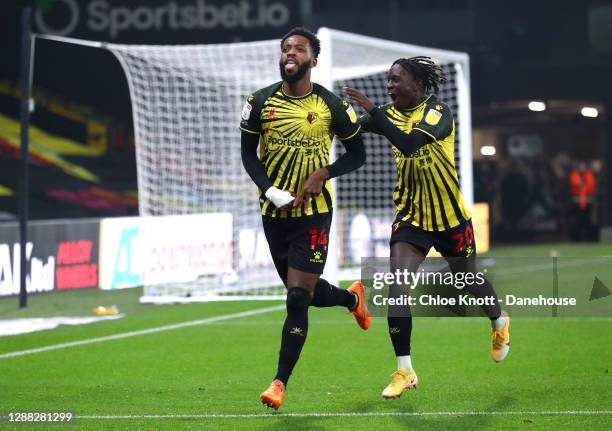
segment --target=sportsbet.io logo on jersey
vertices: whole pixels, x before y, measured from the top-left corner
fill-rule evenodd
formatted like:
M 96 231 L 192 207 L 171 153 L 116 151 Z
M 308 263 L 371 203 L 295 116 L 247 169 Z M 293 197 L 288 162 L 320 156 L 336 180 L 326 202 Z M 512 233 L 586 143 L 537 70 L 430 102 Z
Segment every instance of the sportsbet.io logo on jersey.
M 291 17 L 291 10 L 286 2 L 267 0 L 250 1 L 244 0 L 161 0 L 155 1 L 135 0 L 123 0 L 123 4 L 117 1 L 105 0 L 82 1 L 78 0 L 48 0 L 37 2 L 34 18 L 36 30 L 43 33 L 67 36 L 77 33 L 98 39 L 114 39 L 128 32 L 218 30 L 246 30 L 284 27 L 289 24 Z
M 282 135 L 279 131 L 272 129 L 266 129 L 264 132 L 266 145 L 268 149 L 275 150 L 282 146 L 296 148 L 310 149 L 322 147 L 323 143 L 322 141 L 309 139 L 294 139 L 288 138 Z

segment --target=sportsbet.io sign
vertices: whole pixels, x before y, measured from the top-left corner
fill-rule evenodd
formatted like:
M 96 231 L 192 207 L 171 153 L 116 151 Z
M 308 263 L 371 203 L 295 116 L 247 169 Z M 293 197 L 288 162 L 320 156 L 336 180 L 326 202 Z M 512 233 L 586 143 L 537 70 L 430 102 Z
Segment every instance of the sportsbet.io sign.
M 48 34 L 125 42 L 160 43 L 200 43 L 256 39 L 274 38 L 297 23 L 297 18 L 290 8 L 290 1 L 270 0 L 185 0 L 131 1 L 95 0 L 91 1 L 75 0 L 45 0 L 37 2 L 34 18 L 36 31 Z

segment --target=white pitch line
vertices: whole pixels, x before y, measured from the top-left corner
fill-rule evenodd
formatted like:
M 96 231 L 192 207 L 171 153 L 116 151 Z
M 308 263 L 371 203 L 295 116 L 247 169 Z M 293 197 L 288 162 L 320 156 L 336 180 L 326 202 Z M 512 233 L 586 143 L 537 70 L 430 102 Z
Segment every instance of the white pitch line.
M 506 267 L 498 268 L 495 272 L 491 272 L 495 275 L 512 275 L 518 273 L 544 271 L 553 271 L 553 262 L 551 257 L 547 258 L 545 263 L 536 264 L 519 266 L 520 267 Z M 586 265 L 593 263 L 600 263 L 601 258 L 608 258 L 611 256 L 597 256 L 597 257 L 582 259 L 569 260 L 570 258 L 562 259 L 557 262 L 557 269 L 565 268 L 569 268 Z M 516 260 L 522 259 L 520 257 Z
M 253 310 L 218 316 L 175 324 L 162 326 L 141 330 L 128 332 L 82 340 L 51 345 L 38 348 L 17 351 L 0 354 L 0 359 L 4 359 L 61 349 L 84 345 L 116 340 L 131 337 L 184 328 L 193 326 L 210 324 L 216 322 L 262 314 L 270 312 L 284 310 L 286 305 L 277 306 L 261 308 Z
M 219 413 L 201 414 L 179 414 L 157 415 L 76 415 L 74 419 L 113 420 L 152 419 L 269 419 L 287 417 L 303 418 L 308 417 L 319 417 L 323 418 L 334 417 L 383 417 L 387 416 L 392 417 L 460 416 L 540 416 L 563 415 L 612 415 L 612 410 L 563 410 L 561 411 L 450 411 L 428 412 L 321 412 L 299 413 L 278 413 L 256 414 L 223 414 Z
M 213 326 L 278 326 L 282 320 L 251 320 L 247 321 L 224 321 L 211 324 Z M 348 316 L 346 319 L 336 320 L 317 320 L 311 317 L 309 321 L 309 326 L 326 325 L 341 325 L 352 326 L 356 325 L 355 320 Z M 451 315 L 446 317 L 433 317 L 433 319 L 442 319 L 451 318 L 457 320 L 453 320 L 453 325 L 460 324 L 483 326 L 483 317 L 478 316 L 474 317 L 468 317 L 457 319 Z M 563 324 L 570 323 L 582 323 L 586 321 L 602 321 L 607 322 L 612 320 L 612 316 L 608 317 L 604 316 L 596 317 L 562 317 Z M 528 317 L 520 316 L 521 322 L 542 322 L 542 317 Z M 417 319 L 430 319 L 430 317 L 420 316 Z M 447 320 L 436 322 L 442 324 L 447 324 Z M 386 316 L 377 316 L 371 318 L 386 318 Z

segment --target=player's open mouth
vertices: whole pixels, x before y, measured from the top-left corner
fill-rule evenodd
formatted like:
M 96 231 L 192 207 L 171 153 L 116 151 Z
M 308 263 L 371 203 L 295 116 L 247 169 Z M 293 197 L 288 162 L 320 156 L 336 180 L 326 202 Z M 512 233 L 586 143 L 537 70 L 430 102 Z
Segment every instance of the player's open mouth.
M 395 101 L 396 97 L 397 97 L 395 93 L 389 92 L 388 94 L 390 98 L 394 101 Z
M 288 59 L 285 63 L 284 65 L 285 71 L 286 73 L 291 74 L 297 71 L 298 69 L 298 65 L 296 61 L 292 59 Z

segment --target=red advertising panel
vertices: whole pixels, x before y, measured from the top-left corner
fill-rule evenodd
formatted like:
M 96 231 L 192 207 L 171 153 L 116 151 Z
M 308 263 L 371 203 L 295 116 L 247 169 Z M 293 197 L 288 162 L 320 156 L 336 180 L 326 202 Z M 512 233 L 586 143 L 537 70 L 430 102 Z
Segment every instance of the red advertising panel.
M 30 223 L 26 248 L 27 265 L 26 284 L 29 293 L 89 287 L 97 287 L 98 280 L 99 220 L 70 220 L 36 221 Z M 20 249 L 17 223 L 0 224 L 0 296 L 15 295 L 19 293 L 20 273 Z

